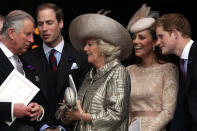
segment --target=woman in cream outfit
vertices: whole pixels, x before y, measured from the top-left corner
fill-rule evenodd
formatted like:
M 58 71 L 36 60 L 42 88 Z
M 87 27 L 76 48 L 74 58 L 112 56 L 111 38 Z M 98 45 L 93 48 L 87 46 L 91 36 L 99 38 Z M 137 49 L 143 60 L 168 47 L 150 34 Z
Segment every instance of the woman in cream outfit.
M 98 14 L 87 14 L 76 17 L 71 23 L 69 31 L 71 42 L 76 49 L 80 51 L 84 51 L 88 57 L 88 62 L 93 64 L 93 67 L 91 71 L 87 73 L 83 83 L 79 90 L 78 95 L 78 99 L 81 101 L 77 103 L 77 111 L 71 111 L 67 110 L 65 114 L 62 118 L 63 121 L 76 121 L 75 127 L 74 131 L 124 131 L 128 130 L 129 110 L 129 106 L 128 106 L 130 95 L 130 77 L 128 72 L 124 66 L 120 62 L 120 60 L 124 60 L 130 55 L 131 51 L 127 46 L 131 46 L 131 39 L 128 31 L 124 27 L 114 20 L 106 16 Z
M 136 63 L 127 67 L 130 74 L 132 88 L 131 86 L 130 105 L 130 111 L 129 115 L 130 119 L 130 123 L 139 118 L 141 118 L 141 131 L 165 131 L 165 127 L 169 121 L 173 118 L 174 110 L 175 110 L 176 102 L 178 87 L 178 70 L 176 66 L 172 63 L 168 63 L 161 59 L 162 57 L 159 52 L 157 47 L 155 49 L 156 40 L 156 36 L 155 31 L 152 26 L 155 20 L 155 19 L 149 16 L 144 17 L 139 19 L 130 26 L 129 29 L 132 35 L 132 42 L 133 42 L 136 59 Z

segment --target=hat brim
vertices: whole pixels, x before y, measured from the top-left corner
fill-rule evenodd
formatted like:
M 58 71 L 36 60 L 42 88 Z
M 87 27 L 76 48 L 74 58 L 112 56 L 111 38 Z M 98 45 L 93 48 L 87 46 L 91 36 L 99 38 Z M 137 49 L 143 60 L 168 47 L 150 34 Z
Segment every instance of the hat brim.
M 121 48 L 120 60 L 124 60 L 129 57 L 132 51 L 132 41 L 129 32 L 119 23 L 111 18 L 108 17 L 103 15 L 97 14 L 86 14 L 76 17 L 71 23 L 69 29 L 69 34 L 70 40 L 73 46 L 79 51 L 83 51 L 84 43 L 85 45 L 84 41 L 90 38 L 97 39 L 101 39 L 109 43 L 109 44 L 116 45 L 120 46 Z

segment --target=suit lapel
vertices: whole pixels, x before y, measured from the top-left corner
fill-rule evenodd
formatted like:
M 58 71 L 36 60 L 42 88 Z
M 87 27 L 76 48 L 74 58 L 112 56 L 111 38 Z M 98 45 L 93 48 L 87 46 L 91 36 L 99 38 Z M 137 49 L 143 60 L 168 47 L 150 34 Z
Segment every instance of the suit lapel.
M 190 49 L 188 61 L 187 66 L 187 77 L 186 84 L 187 82 L 186 89 L 186 93 L 189 87 L 191 82 L 191 77 L 190 79 L 193 66 L 192 63 L 193 62 L 195 61 L 195 58 L 194 57 L 197 50 L 197 44 L 195 43 L 193 43 Z
M 33 65 L 28 65 L 28 64 L 24 59 L 20 57 L 21 60 L 23 64 L 23 69 L 25 72 L 25 77 L 37 86 L 38 86 L 39 79 L 38 78 L 40 77 L 37 76 L 35 71 L 35 67 L 31 66 Z
M 47 73 L 46 65 L 47 67 L 48 65 L 47 60 L 43 50 L 42 47 L 42 46 L 38 48 L 37 53 L 34 53 L 34 55 L 36 55 L 33 60 L 34 65 L 36 68 L 38 76 L 40 76 L 40 81 L 39 79 L 40 85 L 40 89 L 43 95 L 45 96 L 46 100 L 48 100 L 47 81 L 46 77 Z
M 72 56 L 69 56 L 69 54 L 72 54 L 68 48 L 67 44 L 65 42 L 61 58 L 58 66 L 57 79 L 56 87 L 57 89 L 57 96 L 58 96 L 62 88 L 66 85 L 69 85 L 64 83 L 68 81 L 68 75 L 70 72 L 71 67 L 72 63 L 73 62 L 68 62 L 68 58 Z
M 5 78 L 9 75 L 14 68 L 10 61 L 8 59 L 5 55 L 1 49 L 0 50 L 0 70 L 5 76 Z

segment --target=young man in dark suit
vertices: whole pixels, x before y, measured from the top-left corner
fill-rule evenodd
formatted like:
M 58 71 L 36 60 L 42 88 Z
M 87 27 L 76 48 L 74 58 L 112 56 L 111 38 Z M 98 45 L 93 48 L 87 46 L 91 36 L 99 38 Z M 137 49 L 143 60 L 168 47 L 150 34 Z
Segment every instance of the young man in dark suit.
M 37 23 L 40 37 L 44 42 L 39 46 L 31 51 L 24 55 L 24 58 L 34 66 L 39 76 L 40 80 L 40 94 L 38 100 L 40 104 L 44 106 L 45 110 L 45 114 L 43 119 L 38 128 L 41 130 L 55 130 L 59 129 L 64 130 L 68 127 L 63 124 L 55 118 L 55 113 L 60 105 L 57 103 L 61 103 L 64 98 L 64 91 L 69 85 L 68 79 L 69 81 L 68 75 L 71 74 L 73 78 L 77 88 L 79 88 L 83 80 L 86 73 L 89 69 L 86 56 L 83 54 L 78 52 L 69 44 L 65 42 L 62 35 L 61 36 L 61 31 L 63 27 L 63 12 L 61 8 L 54 4 L 50 3 L 46 3 L 41 5 L 37 8 Z
M 191 29 L 190 25 L 188 21 L 183 15 L 175 13 L 170 13 L 172 14 L 167 14 L 162 16 L 157 20 L 155 24 L 157 36 L 158 38 L 157 44 L 159 45 L 162 50 L 163 55 L 164 54 L 174 54 L 180 57 L 180 76 L 179 89 L 177 101 L 177 105 L 173 120 L 172 119 L 170 130 L 173 131 L 197 131 L 197 58 L 197 43 L 192 40 L 191 37 Z
M 22 53 L 26 52 L 31 42 L 33 42 L 34 20 L 31 15 L 23 11 L 19 10 L 15 10 L 11 12 L 10 12 L 5 19 L 3 27 L 1 32 L 1 36 L 2 38 L 0 44 L 0 83 L 1 85 L 4 81 L 12 71 L 14 68 L 18 69 L 19 65 L 15 59 L 13 59 L 13 57 L 17 58 L 19 62 L 20 62 L 18 55 Z M 2 102 L 0 102 L 0 130 L 3 131 L 32 131 L 34 130 L 32 121 L 35 120 L 40 117 L 43 112 L 38 104 L 33 102 L 26 106 L 22 103 Z M 26 76 L 27 78 L 33 82 L 35 82 L 34 80 L 35 76 L 33 74 L 24 64 L 20 63 L 20 64 L 21 66 L 20 70 L 22 74 Z M 13 120 L 13 116 L 17 118 L 10 127 L 5 123 L 5 121 L 9 121 Z M 31 121 L 23 118 L 26 117 L 24 116 L 30 117 Z M 22 67 L 23 64 L 23 69 Z

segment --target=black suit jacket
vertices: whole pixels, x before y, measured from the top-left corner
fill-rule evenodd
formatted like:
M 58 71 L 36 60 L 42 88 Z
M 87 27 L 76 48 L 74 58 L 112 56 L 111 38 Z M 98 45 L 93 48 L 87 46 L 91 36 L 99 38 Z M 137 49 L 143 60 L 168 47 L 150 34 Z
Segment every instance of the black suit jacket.
M 15 130 L 16 131 L 21 131 L 20 127 L 23 126 L 28 125 L 33 127 L 33 124 L 35 124 L 26 119 L 21 119 L 17 118 L 11 126 L 9 126 L 3 121 L 10 121 L 11 119 L 11 103 L 9 102 L 0 102 L 0 130 L 3 131 L 11 131 Z M 0 50 L 0 84 L 2 84 L 7 77 L 12 71 L 14 68 L 10 61 L 8 59 L 5 55 L 1 49 Z M 32 69 L 27 68 L 27 66 L 26 62 L 23 61 L 23 66 L 25 73 L 26 77 L 35 84 L 36 84 L 35 77 L 36 76 L 35 71 L 31 70 Z
M 56 96 L 52 99 L 55 101 L 55 105 L 51 105 L 52 103 L 49 98 L 49 90 L 47 85 L 49 81 L 46 76 L 48 73 L 47 67 L 49 67 L 43 48 L 40 46 L 30 51 L 23 55 L 23 58 L 33 65 L 35 68 L 40 79 L 40 83 L 39 87 L 40 89 L 40 93 L 38 99 L 36 100 L 39 104 L 43 105 L 45 110 L 45 114 L 43 119 L 41 123 L 39 124 L 38 128 L 39 128 L 44 124 L 48 124 L 49 125 L 51 121 L 55 121 L 57 122 L 54 124 L 66 126 L 60 121 L 58 121 L 53 117 L 54 118 L 48 117 L 52 114 L 55 117 L 55 113 L 60 105 L 57 103 L 61 103 L 64 97 L 64 93 L 65 89 L 69 86 L 68 80 L 68 75 L 71 74 L 73 78 L 77 88 L 79 88 L 83 81 L 85 75 L 90 68 L 89 64 L 87 62 L 87 57 L 83 54 L 76 51 L 70 44 L 64 43 L 64 46 L 59 64 L 58 65 L 56 77 L 56 84 L 54 88 L 55 88 Z M 74 61 L 77 65 L 79 69 L 75 69 L 71 70 L 71 67 Z M 54 106 L 55 111 L 54 109 L 53 111 L 49 110 L 48 110 L 50 106 Z M 74 59 L 69 59 L 72 58 Z
M 171 126 L 170 131 L 197 131 L 197 42 L 194 42 L 191 47 L 190 50 L 188 59 L 187 70 L 187 76 L 186 81 L 184 81 L 182 76 L 180 75 L 179 89 L 177 101 L 177 106 L 175 112 L 174 117 L 171 123 Z

